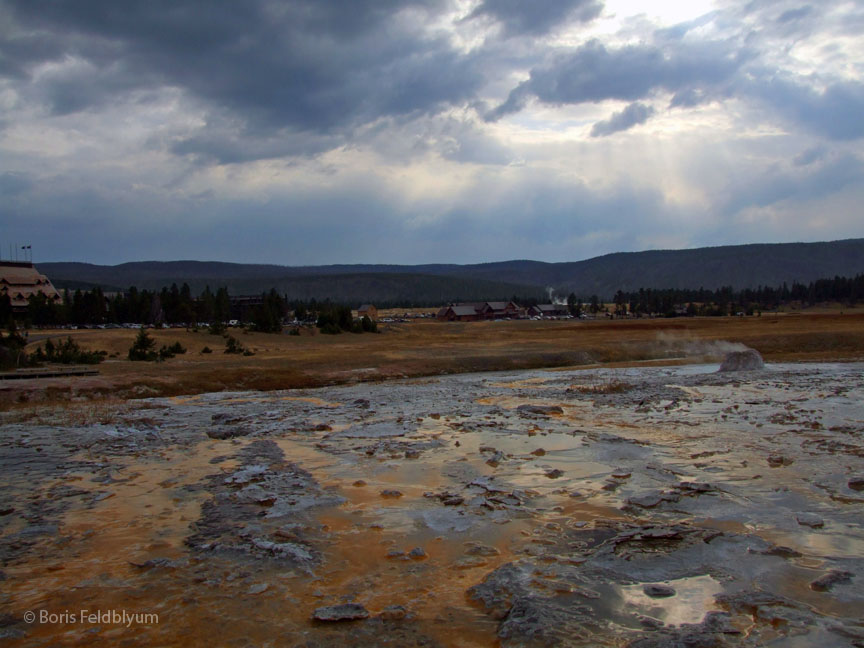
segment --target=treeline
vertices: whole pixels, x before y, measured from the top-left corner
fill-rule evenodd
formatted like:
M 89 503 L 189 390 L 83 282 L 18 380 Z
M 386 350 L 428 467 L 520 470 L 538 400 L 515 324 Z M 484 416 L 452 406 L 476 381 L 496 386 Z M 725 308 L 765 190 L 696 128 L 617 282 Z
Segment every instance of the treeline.
M 223 323 L 236 320 L 250 325 L 253 329 L 268 332 L 280 331 L 285 321 L 289 319 L 308 324 L 316 323 L 322 331 L 361 331 L 372 324 L 352 320 L 350 307 L 327 300 L 290 300 L 272 289 L 256 298 L 232 298 L 225 287 L 213 291 L 207 286 L 198 297 L 193 296 L 188 284 L 178 287 L 175 283 L 158 291 L 131 289 L 106 296 L 101 289 L 64 291 L 62 300 L 57 304 L 43 295 L 31 296 L 27 313 L 14 319 L 26 326 L 48 327 L 70 325 L 82 326 L 111 324 L 184 325 Z M 769 311 L 792 304 L 807 307 L 822 303 L 838 303 L 851 306 L 864 301 L 864 274 L 852 278 L 838 277 L 775 287 L 761 287 L 736 291 L 729 287 L 715 289 L 640 289 L 636 291 L 618 291 L 612 299 L 614 314 L 677 316 L 682 315 L 723 315 Z M 581 298 L 571 292 L 567 304 L 573 315 L 604 312 L 608 309 L 596 294 Z M 14 318 L 9 298 L 0 295 L 0 325 L 6 325 Z M 536 296 L 513 295 L 513 301 L 524 307 L 538 303 Z M 394 306 L 409 307 L 411 302 L 378 303 L 379 308 Z
M 187 283 L 179 288 L 175 283 L 169 288 L 164 288 L 160 291 L 140 290 L 131 286 L 126 292 L 112 294 L 107 297 L 99 286 L 89 291 L 64 291 L 62 301 L 58 304 L 41 294 L 31 296 L 28 301 L 27 323 L 34 326 L 87 325 L 133 323 L 145 325 L 164 324 L 192 324 L 198 322 L 229 321 L 232 317 L 231 299 L 226 289 L 221 288 L 214 293 L 208 288 L 198 297 L 193 297 Z
M 29 297 L 26 315 L 14 318 L 25 326 L 50 327 L 71 325 L 84 326 L 114 324 L 167 325 L 183 325 L 191 327 L 199 325 L 225 324 L 233 320 L 247 324 L 254 330 L 265 332 L 280 332 L 287 318 L 305 324 L 317 324 L 322 332 L 333 333 L 344 331 L 363 332 L 374 330 L 374 321 L 353 321 L 351 307 L 326 301 L 308 300 L 289 300 L 272 289 L 258 297 L 233 299 L 224 286 L 215 292 L 208 287 L 196 298 L 185 282 L 180 288 L 175 284 L 160 291 L 140 290 L 132 286 L 126 292 L 107 295 L 98 287 L 88 291 L 64 291 L 62 300 L 57 303 L 40 294 Z M 0 322 L 9 322 L 12 318 L 12 310 L 7 296 L 0 297 Z
M 796 305 L 804 308 L 827 303 L 837 303 L 852 307 L 864 301 L 864 273 L 851 278 L 837 276 L 832 279 L 820 279 L 806 284 L 794 282 L 790 287 L 786 282 L 776 288 L 761 286 L 754 289 L 734 290 L 730 287 L 723 287 L 715 290 L 659 289 L 643 289 L 627 292 L 619 290 L 613 297 L 614 314 L 620 316 L 628 314 L 637 315 L 688 316 L 722 316 L 742 313 L 749 315 L 763 311 L 772 311 L 784 306 Z M 585 304 L 572 293 L 567 303 L 574 314 L 601 310 L 598 298 L 593 295 Z
M 60 303 L 54 302 L 42 294 L 31 296 L 22 323 L 29 326 L 45 327 L 71 325 L 81 326 L 107 324 L 176 325 L 193 325 L 200 323 L 226 322 L 236 319 L 259 325 L 262 330 L 275 330 L 290 310 L 286 301 L 274 291 L 261 295 L 260 300 L 246 308 L 233 302 L 226 289 L 221 287 L 214 293 L 208 286 L 199 297 L 193 297 L 188 285 L 179 286 L 172 284 L 171 288 L 164 288 L 160 291 L 140 290 L 131 286 L 126 292 L 107 295 L 98 287 L 88 291 L 64 291 Z M 8 320 L 12 313 L 7 300 L 6 309 L 0 299 L 0 320 Z

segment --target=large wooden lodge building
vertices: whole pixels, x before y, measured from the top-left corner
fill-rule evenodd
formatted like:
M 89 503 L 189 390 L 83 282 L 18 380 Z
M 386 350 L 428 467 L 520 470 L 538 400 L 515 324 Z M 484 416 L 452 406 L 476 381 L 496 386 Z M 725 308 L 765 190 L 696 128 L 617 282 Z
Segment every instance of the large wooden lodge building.
M 29 298 L 33 295 L 42 294 L 55 303 L 59 303 L 63 299 L 46 275 L 40 274 L 32 263 L 20 261 L 0 261 L 0 296 L 8 296 L 14 313 L 27 311 Z

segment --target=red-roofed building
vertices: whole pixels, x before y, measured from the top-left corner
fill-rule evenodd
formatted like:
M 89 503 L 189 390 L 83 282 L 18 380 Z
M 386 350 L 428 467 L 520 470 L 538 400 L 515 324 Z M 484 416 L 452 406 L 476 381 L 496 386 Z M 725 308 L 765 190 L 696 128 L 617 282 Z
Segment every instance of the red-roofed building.
M 520 310 L 518 305 L 511 301 L 506 302 L 485 302 L 482 307 L 480 312 L 484 319 L 497 319 L 518 318 L 520 315 Z
M 476 305 L 470 304 L 458 304 L 446 306 L 440 309 L 437 314 L 437 319 L 444 321 L 479 321 L 482 317 L 479 309 Z
M 437 319 L 445 321 L 470 321 L 520 318 L 521 314 L 519 306 L 510 300 L 509 302 L 492 302 L 458 303 L 441 308 L 436 315 Z

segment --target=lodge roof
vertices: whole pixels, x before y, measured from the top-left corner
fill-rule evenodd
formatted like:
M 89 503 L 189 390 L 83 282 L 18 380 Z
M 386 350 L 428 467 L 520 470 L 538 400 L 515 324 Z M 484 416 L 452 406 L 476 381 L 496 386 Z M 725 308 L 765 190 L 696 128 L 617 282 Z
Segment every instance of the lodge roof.
M 487 305 L 493 310 L 499 311 L 502 310 L 506 310 L 512 306 L 513 306 L 512 302 L 508 301 L 497 301 L 495 302 L 486 302 L 486 306 Z
M 449 308 L 455 313 L 453 314 L 457 316 L 478 315 L 477 310 L 474 306 L 456 305 Z
M 0 262 L 0 293 L 8 295 L 14 307 L 26 307 L 30 296 L 42 293 L 52 300 L 59 301 L 60 295 L 47 277 L 39 273 L 31 263 L 17 262 Z

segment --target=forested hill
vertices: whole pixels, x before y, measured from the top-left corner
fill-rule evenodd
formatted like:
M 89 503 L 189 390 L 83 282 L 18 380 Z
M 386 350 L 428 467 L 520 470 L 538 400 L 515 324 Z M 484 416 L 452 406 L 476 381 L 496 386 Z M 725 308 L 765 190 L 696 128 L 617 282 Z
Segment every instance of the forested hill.
M 73 279 L 52 279 L 58 289 L 89 290 L 99 284 L 104 291 L 119 291 L 133 285 L 141 289 L 158 290 L 173 283 L 180 285 L 187 282 L 193 294 L 200 294 L 207 285 L 213 290 L 224 286 L 232 296 L 258 294 L 273 289 L 290 300 L 329 300 L 339 303 L 352 304 L 369 301 L 385 308 L 388 304 L 428 306 L 435 306 L 452 302 L 519 299 L 540 300 L 547 298 L 547 292 L 542 288 L 481 279 L 401 273 L 352 273 L 338 274 L 260 278 L 205 277 L 183 276 L 131 280 L 125 284 L 85 282 Z M 43 268 L 51 264 L 39 264 L 38 269 L 44 273 Z
M 864 274 L 864 238 L 829 242 L 811 243 L 761 244 L 611 254 L 576 262 L 552 263 L 524 260 L 480 264 L 366 265 L 289 266 L 188 261 L 126 263 L 111 267 L 80 263 L 39 263 L 38 268 L 61 287 L 99 285 L 108 288 L 138 287 L 156 289 L 169 284 L 187 282 L 196 293 L 206 285 L 228 287 L 232 294 L 258 293 L 274 288 L 290 297 L 343 298 L 375 301 L 411 299 L 422 301 L 455 294 L 468 299 L 485 299 L 533 293 L 551 286 L 558 293 L 610 297 L 618 290 L 629 291 L 641 288 L 714 289 L 725 286 L 741 289 L 797 282 L 805 283 L 824 277 Z

